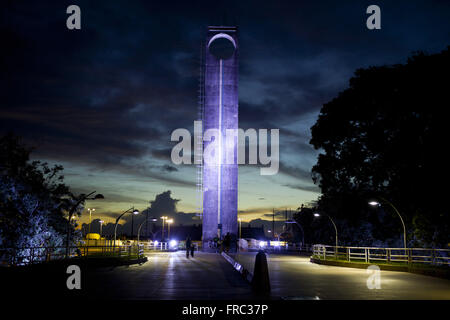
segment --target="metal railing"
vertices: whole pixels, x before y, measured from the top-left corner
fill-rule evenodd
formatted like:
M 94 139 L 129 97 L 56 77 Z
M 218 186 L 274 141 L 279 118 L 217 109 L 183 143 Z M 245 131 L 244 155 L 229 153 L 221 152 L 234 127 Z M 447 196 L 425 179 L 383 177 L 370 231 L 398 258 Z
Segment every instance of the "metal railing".
M 174 243 L 170 242 L 172 241 L 167 242 L 151 241 L 139 241 L 139 245 L 142 245 L 145 250 L 154 251 L 170 251 L 185 250 L 185 241 L 177 241 Z M 192 244 L 195 248 L 195 250 L 198 250 L 199 246 L 199 242 L 193 240 Z
M 413 248 L 390 248 L 368 247 L 349 247 L 343 246 L 313 245 L 313 257 L 322 260 L 345 260 L 351 262 L 364 262 L 368 263 L 375 262 L 382 262 L 390 264 L 413 264 L 450 265 L 450 249 Z
M 0 266 L 15 266 L 46 262 L 65 259 L 66 257 L 66 247 L 59 246 L 61 247 L 36 247 L 8 248 L 0 249 Z M 76 258 L 115 257 L 130 259 L 135 258 L 139 258 L 144 256 L 144 246 L 139 244 L 137 245 L 105 246 L 73 246 L 69 247 L 69 253 L 68 258 Z
M 246 248 L 243 250 L 256 251 L 263 250 L 267 252 L 280 253 L 312 253 L 313 249 L 314 248 L 310 245 L 304 245 L 297 243 L 291 243 L 283 245 L 267 245 L 267 241 L 261 241 L 257 244 L 252 244 L 250 245 Z
M 145 250 L 159 251 L 168 251 L 170 248 L 169 243 L 165 242 L 140 242 L 141 246 L 142 245 Z

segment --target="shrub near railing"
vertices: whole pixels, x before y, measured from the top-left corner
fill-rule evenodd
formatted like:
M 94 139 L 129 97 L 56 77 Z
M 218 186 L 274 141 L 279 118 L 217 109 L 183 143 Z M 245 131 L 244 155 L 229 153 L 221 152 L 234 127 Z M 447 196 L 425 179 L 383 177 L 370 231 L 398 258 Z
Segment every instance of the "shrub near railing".
M 8 248 L 0 249 L 0 266 L 21 266 L 36 263 L 40 263 L 65 259 L 66 257 L 66 247 L 27 247 L 23 248 Z M 123 245 L 121 246 L 86 246 L 70 247 L 69 250 L 68 258 L 90 258 L 115 257 L 127 259 L 140 258 L 144 256 L 143 245 Z

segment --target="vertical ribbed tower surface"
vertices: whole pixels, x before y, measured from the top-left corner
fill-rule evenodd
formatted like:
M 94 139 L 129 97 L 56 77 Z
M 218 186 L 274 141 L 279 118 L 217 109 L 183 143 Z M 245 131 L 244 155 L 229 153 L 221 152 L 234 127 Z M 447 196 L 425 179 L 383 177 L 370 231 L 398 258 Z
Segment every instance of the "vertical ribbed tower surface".
M 203 248 L 208 249 L 208 242 L 217 237 L 222 238 L 228 232 L 237 237 L 238 224 L 237 217 L 238 182 L 237 147 L 237 137 L 227 143 L 225 137 L 226 129 L 238 129 L 238 50 L 237 27 L 209 26 L 207 35 L 205 53 L 205 78 L 204 88 L 205 92 L 204 107 L 203 131 L 210 129 L 218 129 L 222 134 L 213 152 L 219 152 L 215 162 L 207 164 L 204 160 L 203 176 Z M 227 154 L 234 158 L 231 164 L 226 161 Z M 212 141 L 204 141 L 204 151 Z

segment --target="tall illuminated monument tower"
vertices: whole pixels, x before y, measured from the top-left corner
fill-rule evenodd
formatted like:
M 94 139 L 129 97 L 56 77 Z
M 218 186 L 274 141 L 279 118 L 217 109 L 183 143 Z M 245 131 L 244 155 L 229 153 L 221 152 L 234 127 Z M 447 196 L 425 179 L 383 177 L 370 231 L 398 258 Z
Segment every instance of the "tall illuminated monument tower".
M 203 239 L 203 248 L 208 248 L 207 243 L 216 237 L 223 238 L 228 232 L 236 237 L 238 228 L 237 213 L 238 187 L 237 142 L 237 137 L 231 141 L 225 138 L 226 129 L 238 129 L 238 51 L 237 27 L 212 26 L 208 28 L 204 59 L 204 91 L 203 132 L 209 129 L 215 129 L 222 133 L 218 138 L 213 149 L 215 155 L 213 163 L 203 162 Z M 213 140 L 203 142 L 204 151 Z M 226 154 L 231 158 L 235 157 L 232 161 L 226 161 Z

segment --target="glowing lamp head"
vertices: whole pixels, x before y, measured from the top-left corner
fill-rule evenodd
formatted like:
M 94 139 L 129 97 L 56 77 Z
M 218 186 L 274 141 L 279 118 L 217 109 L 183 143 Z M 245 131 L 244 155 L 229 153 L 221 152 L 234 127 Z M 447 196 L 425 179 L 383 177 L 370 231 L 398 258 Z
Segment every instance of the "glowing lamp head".
M 375 201 L 371 201 L 370 200 L 369 205 L 374 206 L 378 206 L 381 204 L 379 202 Z
M 159 242 L 156 240 L 153 242 L 154 246 L 157 246 Z
M 176 247 L 178 243 L 177 242 L 176 240 L 171 240 L 169 243 L 170 247 L 172 248 Z
M 320 214 L 318 213 L 314 213 L 314 217 L 320 217 Z
M 133 214 L 137 215 L 138 213 L 139 215 L 139 210 L 135 209 L 133 210 Z

